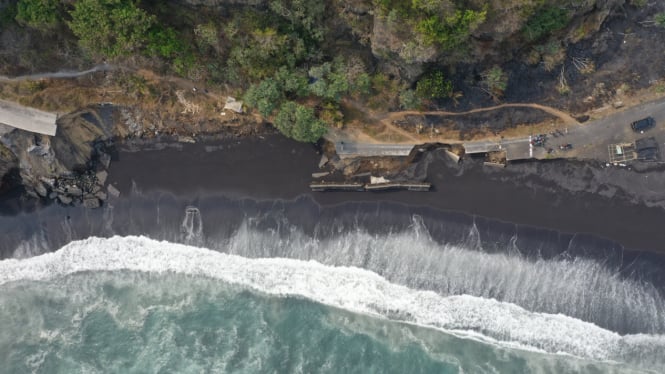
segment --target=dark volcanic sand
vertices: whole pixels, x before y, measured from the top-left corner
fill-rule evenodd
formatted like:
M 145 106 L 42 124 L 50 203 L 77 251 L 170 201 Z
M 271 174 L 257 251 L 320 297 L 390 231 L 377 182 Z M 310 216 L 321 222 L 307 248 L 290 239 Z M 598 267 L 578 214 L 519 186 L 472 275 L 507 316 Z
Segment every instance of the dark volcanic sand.
M 184 144 L 182 150 L 170 149 L 141 152 L 120 152 L 118 162 L 112 163 L 109 180 L 126 196 L 134 185 L 140 191 L 166 191 L 192 197 L 212 194 L 259 199 L 292 199 L 304 195 L 311 195 L 322 207 L 349 202 L 388 201 L 460 212 L 520 224 L 548 228 L 571 233 L 589 233 L 614 240 L 629 248 L 657 251 L 665 250 L 665 209 L 637 204 L 618 192 L 610 198 L 580 191 L 580 183 L 575 184 L 575 192 L 568 191 L 552 182 L 552 170 L 565 168 L 582 169 L 589 166 L 561 162 L 546 166 L 544 171 L 528 166 L 509 166 L 507 170 L 496 170 L 471 162 L 461 167 L 449 163 L 442 157 L 435 157 L 428 170 L 428 180 L 435 186 L 432 192 L 422 193 L 401 191 L 373 193 L 363 192 L 335 192 L 311 193 L 308 187 L 312 172 L 318 171 L 317 165 L 320 157 L 313 146 L 294 142 L 277 136 L 264 140 L 259 139 L 221 142 L 214 145 Z M 564 178 L 584 178 L 570 174 L 575 170 L 562 173 Z M 538 172 L 548 172 L 548 177 L 538 176 Z
M 469 245 L 469 227 L 477 227 L 485 250 L 504 250 L 514 236 L 520 239 L 518 247 L 534 253 L 556 255 L 564 252 L 615 251 L 620 246 L 605 239 L 615 241 L 627 248 L 652 251 L 665 251 L 665 208 L 645 206 L 638 193 L 631 195 L 611 186 L 607 187 L 604 178 L 618 185 L 637 174 L 626 170 L 603 170 L 581 163 L 562 162 L 512 165 L 505 169 L 483 167 L 481 163 L 472 160 L 459 167 L 437 153 L 429 156 L 428 180 L 436 186 L 432 192 L 337 192 L 311 193 L 308 187 L 312 172 L 318 171 L 319 156 L 314 146 L 297 143 L 279 136 L 271 136 L 265 139 L 224 140 L 206 144 L 150 143 L 150 147 L 123 145 L 110 168 L 109 181 L 121 191 L 121 198 L 113 201 L 104 209 L 93 210 L 53 205 L 22 214 L 0 216 L 0 234 L 5 238 L 0 247 L 0 257 L 10 257 L 17 246 L 38 232 L 47 249 L 37 243 L 21 251 L 24 256 L 58 248 L 69 241 L 93 235 L 151 235 L 158 239 L 179 240 L 163 233 L 179 232 L 185 206 L 192 205 L 200 207 L 207 239 L 212 242 L 230 233 L 243 218 L 255 214 L 267 216 L 282 210 L 288 221 L 306 230 L 315 230 L 316 223 L 326 226 L 334 221 L 348 227 L 357 221 L 368 230 L 378 231 L 408 226 L 413 214 L 421 215 L 434 238 Z M 0 201 L 0 211 L 11 212 L 17 207 L 15 199 L 8 204 Z M 658 203 L 658 196 L 649 196 L 651 205 Z M 605 191 L 606 197 L 585 191 Z M 651 173 L 654 178 L 664 173 Z

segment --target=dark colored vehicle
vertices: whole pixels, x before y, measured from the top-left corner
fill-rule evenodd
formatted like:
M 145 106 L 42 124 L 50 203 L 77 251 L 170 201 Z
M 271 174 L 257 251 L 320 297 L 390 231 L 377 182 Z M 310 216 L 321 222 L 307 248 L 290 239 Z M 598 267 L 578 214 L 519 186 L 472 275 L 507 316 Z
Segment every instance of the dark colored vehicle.
M 651 117 L 647 117 L 631 123 L 631 127 L 633 131 L 640 133 L 644 133 L 643 132 L 652 128 L 655 126 L 655 122 L 653 118 Z

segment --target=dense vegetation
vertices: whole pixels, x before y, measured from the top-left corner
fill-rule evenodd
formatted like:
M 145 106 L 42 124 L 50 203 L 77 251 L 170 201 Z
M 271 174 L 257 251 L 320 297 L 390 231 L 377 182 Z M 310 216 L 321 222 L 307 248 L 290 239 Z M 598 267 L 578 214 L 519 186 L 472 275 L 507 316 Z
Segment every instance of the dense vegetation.
M 375 0 L 380 10 L 389 17 L 403 19 L 409 27 L 419 32 L 427 43 L 436 43 L 445 50 L 450 50 L 461 47 L 464 42 L 469 38 L 471 33 L 485 20 L 487 12 L 485 8 L 476 10 L 464 7 L 456 7 L 452 2 L 431 0 L 414 0 L 410 1 L 398 0 Z
M 564 34 L 574 18 L 603 5 L 594 0 L 378 0 L 267 0 L 265 6 L 242 6 L 210 8 L 191 8 L 175 2 L 128 0 L 17 0 L 15 4 L 4 8 L 0 16 L 0 25 L 11 24 L 43 35 L 62 34 L 78 42 L 80 54 L 89 59 L 119 61 L 152 68 L 163 74 L 174 74 L 211 86 L 216 86 L 243 96 L 247 105 L 272 122 L 286 135 L 302 141 L 316 141 L 328 126 L 342 125 L 342 107 L 348 100 L 369 107 L 422 108 L 456 100 L 462 95 L 455 69 L 458 64 L 474 65 L 472 78 L 465 77 L 463 84 L 478 88 L 495 100 L 500 100 L 509 87 L 510 77 L 502 69 L 500 64 L 516 57 L 531 65 L 540 64 L 548 71 L 554 71 L 565 58 Z M 488 40 L 506 51 L 505 61 L 496 58 L 486 59 L 489 47 L 480 47 Z M 653 24 L 665 25 L 661 12 L 653 17 Z M 583 38 L 587 29 L 581 25 L 575 38 Z M 374 57 L 357 51 L 372 49 Z M 376 22 L 384 24 L 383 28 L 372 28 Z
M 16 20 L 31 27 L 35 28 L 46 29 L 54 27 L 58 23 L 59 19 L 58 15 L 60 11 L 58 6 L 60 5 L 58 0 L 23 0 L 18 2 L 16 9 Z
M 528 20 L 523 30 L 525 36 L 528 40 L 533 41 L 537 40 L 549 35 L 553 32 L 561 29 L 567 25 L 569 20 L 567 11 L 560 7 L 549 5 L 545 5 L 534 12 L 534 13 Z

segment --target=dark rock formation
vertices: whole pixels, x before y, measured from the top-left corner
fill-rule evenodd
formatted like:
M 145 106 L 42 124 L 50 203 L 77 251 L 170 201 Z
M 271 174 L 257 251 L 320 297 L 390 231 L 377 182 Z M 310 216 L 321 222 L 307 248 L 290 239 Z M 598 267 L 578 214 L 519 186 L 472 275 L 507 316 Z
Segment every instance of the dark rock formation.
M 113 140 L 117 134 L 112 119 L 113 115 L 100 116 L 100 109 L 107 111 L 113 109 L 106 107 L 94 107 L 63 116 L 58 121 L 58 131 L 54 137 L 30 133 L 22 130 L 14 130 L 3 135 L 0 147 L 0 177 L 8 174 L 10 170 L 18 168 L 22 183 L 28 195 L 45 200 L 55 200 L 63 204 L 81 204 L 90 208 L 98 208 L 107 196 L 103 190 L 108 174 L 106 170 L 110 162 L 110 153 L 113 147 Z
M 10 187 L 8 179 L 9 173 L 14 169 L 18 168 L 18 160 L 12 151 L 7 147 L 4 144 L 0 143 L 0 191 Z

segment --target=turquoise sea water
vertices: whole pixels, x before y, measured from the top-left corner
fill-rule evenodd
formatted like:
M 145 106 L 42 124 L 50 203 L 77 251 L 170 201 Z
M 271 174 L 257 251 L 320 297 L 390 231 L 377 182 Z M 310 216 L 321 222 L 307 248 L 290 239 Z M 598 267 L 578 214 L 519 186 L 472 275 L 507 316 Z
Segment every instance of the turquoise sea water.
M 429 291 L 419 291 L 391 283 L 372 272 L 355 268 L 325 266 L 311 261 L 275 259 L 249 259 L 186 246 L 137 238 L 94 239 L 73 243 L 55 253 L 22 260 L 0 261 L 0 373 L 316 373 L 589 373 L 662 372 L 665 348 L 661 335 L 639 335 L 622 336 L 567 316 L 533 313 L 511 304 L 475 297 L 444 297 Z
M 19 281 L 0 288 L 0 318 L 4 326 L 0 334 L 0 351 L 5 373 L 68 373 L 91 372 L 136 373 L 302 372 L 353 373 L 467 373 L 499 372 L 506 373 L 621 372 L 622 368 L 616 365 L 594 363 L 565 356 L 507 349 L 469 339 L 462 339 L 440 331 L 332 308 L 300 298 L 267 296 L 209 278 L 174 274 L 154 274 L 124 271 L 112 272 L 83 272 L 46 281 Z

